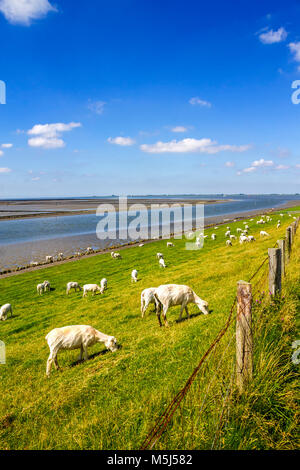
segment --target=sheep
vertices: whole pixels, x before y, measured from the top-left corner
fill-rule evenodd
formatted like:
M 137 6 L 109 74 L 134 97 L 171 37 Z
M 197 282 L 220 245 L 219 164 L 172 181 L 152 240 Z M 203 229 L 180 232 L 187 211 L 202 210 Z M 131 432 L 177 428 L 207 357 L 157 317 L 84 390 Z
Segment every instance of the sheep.
M 39 263 L 37 262 L 31 261 L 30 263 L 30 267 L 31 266 L 33 267 L 38 266 Z
M 102 293 L 101 287 L 99 285 L 95 284 L 87 284 L 83 286 L 83 297 L 86 297 L 88 292 L 92 292 L 94 294 L 92 294 L 93 296 L 98 292 Z
M 280 212 L 280 217 L 283 217 L 285 215 L 281 213 Z
M 238 238 L 233 234 L 231 234 L 230 237 L 231 240 L 235 240 Z
M 111 253 L 111 257 L 113 258 L 115 253 L 113 250 Z
M 280 222 L 276 224 L 278 225 L 276 227 L 278 230 L 281 226 L 281 223 Z
M 160 267 L 165 268 L 166 268 L 166 266 L 165 262 L 163 258 L 161 258 L 160 257 L 159 262 Z
M 214 232 L 211 236 L 211 238 L 212 240 L 216 240 L 216 235 Z
M 156 305 L 156 299 L 154 294 L 156 290 L 157 289 L 152 287 L 150 288 L 144 289 L 141 294 L 141 310 L 142 318 L 144 318 L 144 315 L 150 303 L 152 303 Z
M 245 225 L 245 230 L 248 230 L 249 228 L 249 226 L 247 225 Z
M 189 319 L 189 314 L 187 306 L 190 303 L 195 303 L 198 307 L 205 315 L 209 313 L 208 304 L 207 302 L 199 298 L 197 294 L 189 287 L 185 285 L 169 284 L 166 285 L 162 285 L 157 288 L 154 293 L 157 303 L 157 307 L 156 311 L 160 327 L 162 326 L 161 319 L 160 320 L 161 306 L 163 309 L 163 317 L 165 326 L 168 326 L 166 315 L 169 307 L 180 305 L 181 307 L 180 315 L 178 319 L 180 322 L 184 308 Z
M 230 231 L 229 229 L 226 233 L 225 231 L 225 237 L 230 237 L 231 232 Z
M 72 289 L 74 289 L 76 293 L 78 288 L 79 292 L 80 291 L 82 290 L 81 286 L 77 283 L 79 282 L 68 282 L 67 285 L 66 292 L 67 296 L 71 290 Z
M 251 242 L 256 241 L 255 237 L 252 235 L 250 235 L 247 237 L 249 242 Z
M 138 281 L 137 276 L 138 278 L 138 272 L 135 268 L 131 273 L 131 282 L 136 282 Z
M 87 247 L 86 252 L 86 254 L 90 254 L 94 253 L 94 251 L 92 247 Z
M 114 252 L 113 257 L 115 259 L 122 259 L 122 255 L 121 257 L 120 253 L 116 252 Z
M 156 255 L 157 259 L 163 258 L 164 255 L 163 254 L 158 252 Z
M 248 235 L 248 230 L 243 230 L 242 233 L 242 235 Z
M 12 318 L 13 313 L 11 304 L 4 304 L 0 309 L 0 321 L 3 321 L 7 320 L 8 313 L 10 312 Z
M 40 295 L 42 295 L 45 290 L 45 287 L 43 283 L 41 283 L 37 285 L 36 290 L 37 288 L 37 293 Z
M 46 258 L 46 262 L 49 263 L 53 263 L 53 256 L 47 255 Z
M 220 227 L 216 226 L 214 228 L 215 230 L 219 228 Z
M 241 235 L 239 239 L 239 243 L 242 244 L 245 242 L 248 242 L 249 241 L 247 236 L 245 235 Z
M 261 237 L 265 236 L 269 236 L 269 234 L 265 231 L 260 231 L 260 235 Z
M 64 254 L 63 253 L 59 253 L 57 257 L 57 260 L 60 261 L 64 260 Z
M 241 233 L 242 231 L 242 229 L 240 228 L 238 228 L 236 229 L 237 233 Z
M 46 291 L 50 291 L 51 290 L 51 286 L 49 281 L 45 280 L 43 283 L 45 292 Z
M 103 278 L 100 283 L 101 288 L 102 292 L 103 293 L 107 288 L 107 279 L 105 278 Z
M 167 247 L 174 247 L 175 245 L 171 242 L 167 242 Z
M 91 326 L 85 325 L 74 325 L 60 328 L 56 328 L 50 331 L 45 338 L 48 344 L 50 350 L 50 354 L 47 361 L 46 374 L 49 378 L 52 365 L 53 363 L 57 371 L 59 368 L 57 355 L 60 350 L 69 350 L 80 349 L 80 353 L 79 360 L 81 361 L 84 352 L 84 360 L 88 360 L 88 347 L 100 342 L 105 344 L 106 348 L 113 352 L 115 352 L 118 348 L 116 337 L 104 334 L 95 329 Z
M 144 246 L 144 243 L 142 243 L 137 246 L 142 247 Z
M 226 246 L 232 246 L 232 244 L 231 240 L 227 240 L 226 242 Z

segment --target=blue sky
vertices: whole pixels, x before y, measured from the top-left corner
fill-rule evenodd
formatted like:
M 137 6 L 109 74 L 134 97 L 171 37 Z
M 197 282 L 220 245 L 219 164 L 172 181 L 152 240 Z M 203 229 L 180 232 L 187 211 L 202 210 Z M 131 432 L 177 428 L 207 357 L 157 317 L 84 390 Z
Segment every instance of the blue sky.
M 300 78 L 300 6 L 298 1 L 257 1 L 247 2 L 243 0 L 206 2 L 198 0 L 112 0 L 108 1 L 46 0 L 0 0 L 0 79 L 6 83 L 6 104 L 0 104 L 0 197 L 82 196 L 119 194 L 238 193 L 299 193 L 300 167 L 300 105 L 292 104 L 292 83 Z

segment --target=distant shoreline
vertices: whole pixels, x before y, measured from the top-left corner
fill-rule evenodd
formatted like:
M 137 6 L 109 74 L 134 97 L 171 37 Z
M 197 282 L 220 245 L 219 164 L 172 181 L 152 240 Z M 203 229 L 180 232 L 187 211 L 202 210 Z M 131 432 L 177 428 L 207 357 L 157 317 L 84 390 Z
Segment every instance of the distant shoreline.
M 117 212 L 119 209 L 119 200 L 115 198 L 100 198 L 98 199 L 71 199 L 38 200 L 8 200 L 0 201 L 0 221 L 7 220 L 25 219 L 32 218 L 52 217 L 95 214 L 97 207 L 101 204 L 107 205 L 111 204 Z M 128 206 L 135 204 L 144 204 L 148 210 L 152 205 L 157 204 L 219 204 L 232 201 L 232 199 L 226 199 L 222 200 L 216 199 L 210 199 L 206 200 L 200 199 L 171 199 L 166 197 L 154 199 L 140 198 L 128 199 Z

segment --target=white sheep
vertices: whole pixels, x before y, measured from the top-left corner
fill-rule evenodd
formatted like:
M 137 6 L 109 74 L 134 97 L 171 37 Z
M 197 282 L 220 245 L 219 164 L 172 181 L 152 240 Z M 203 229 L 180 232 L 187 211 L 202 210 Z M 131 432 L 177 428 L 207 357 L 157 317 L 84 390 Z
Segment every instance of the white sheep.
M 214 232 L 211 236 L 211 238 L 212 240 L 216 240 L 216 235 Z
M 144 246 L 144 243 L 141 243 L 137 246 L 142 247 Z
M 46 289 L 44 283 L 40 283 L 39 285 L 38 283 L 36 290 L 37 288 L 37 292 L 40 296 L 41 295 L 45 292 Z
M 281 223 L 280 222 L 276 224 L 278 225 L 276 227 L 278 230 L 281 226 Z
M 242 229 L 240 228 L 238 228 L 236 229 L 237 233 L 242 233 Z
M 269 234 L 265 231 L 260 231 L 260 235 L 261 237 L 265 236 L 269 236 Z
M 107 279 L 105 278 L 103 278 L 100 283 L 101 288 L 102 292 L 103 293 L 107 288 Z
M 46 258 L 46 262 L 49 263 L 53 263 L 53 256 L 47 255 Z
M 150 303 L 156 304 L 155 294 L 156 288 L 151 287 L 151 288 L 144 289 L 141 294 L 141 307 L 142 319 Z
M 122 259 L 122 255 L 121 257 L 120 253 L 116 252 L 114 252 L 113 257 L 115 259 Z
M 30 266 L 35 267 L 36 265 L 37 267 L 39 263 L 35 261 L 31 261 L 30 264 Z
M 113 258 L 115 253 L 113 250 L 111 253 L 111 257 Z
M 165 268 L 166 268 L 166 266 L 165 262 L 163 258 L 161 258 L 160 257 L 159 262 L 160 267 Z
M 60 261 L 64 260 L 64 254 L 63 253 L 59 253 L 57 257 L 57 260 Z
M 103 293 L 102 292 L 101 287 L 99 285 L 95 284 L 87 284 L 83 286 L 83 297 L 86 297 L 88 292 L 92 292 L 93 297 L 97 292 Z
M 251 242 L 256 241 L 255 237 L 252 235 L 250 235 L 247 237 L 249 242 Z
M 67 283 L 66 292 L 67 296 L 71 290 L 72 289 L 74 289 L 76 293 L 78 288 L 79 291 L 83 290 L 82 289 L 78 282 L 69 282 Z
M 49 281 L 46 280 L 43 282 L 44 288 L 45 291 L 50 291 L 51 289 L 51 285 Z
M 86 325 L 74 325 L 60 328 L 56 328 L 50 331 L 45 338 L 48 344 L 50 350 L 50 354 L 47 361 L 46 374 L 49 377 L 52 365 L 53 363 L 57 371 L 59 368 L 57 355 L 60 350 L 69 350 L 80 349 L 80 354 L 79 359 L 81 361 L 84 353 L 84 360 L 88 360 L 88 347 L 100 342 L 105 344 L 106 348 L 113 352 L 115 352 L 118 348 L 117 342 L 116 338 L 102 333 L 90 326 Z
M 232 246 L 232 244 L 231 240 L 227 240 L 226 242 L 226 246 Z
M 163 258 L 164 255 L 162 253 L 158 252 L 156 255 L 157 259 Z
M 138 280 L 138 272 L 135 268 L 131 273 L 131 282 L 137 282 Z
M 189 314 L 187 306 L 189 303 L 193 303 L 197 305 L 200 310 L 205 314 L 209 314 L 208 303 L 200 298 L 191 288 L 185 285 L 168 284 L 166 285 L 162 285 L 156 288 L 154 295 L 156 299 L 157 303 L 157 315 L 160 326 L 162 326 L 161 319 L 160 320 L 161 306 L 163 309 L 163 317 L 165 326 L 168 326 L 166 315 L 169 307 L 180 305 L 181 309 L 179 317 L 179 321 L 181 319 L 184 308 L 186 312 L 189 319 Z
M 230 237 L 231 240 L 235 240 L 238 238 L 233 234 L 231 234 Z
M 167 247 L 174 247 L 175 245 L 171 242 L 167 242 Z
M 249 241 L 247 236 L 245 235 L 241 235 L 239 239 L 239 243 L 242 244 Z
M 231 232 L 230 231 L 229 229 L 226 233 L 225 231 L 225 237 L 230 237 Z
M 0 321 L 3 321 L 7 320 L 8 313 L 10 312 L 12 318 L 13 313 L 11 304 L 4 304 L 0 309 Z
M 92 247 L 87 247 L 86 252 L 86 254 L 90 254 L 94 253 L 94 251 Z

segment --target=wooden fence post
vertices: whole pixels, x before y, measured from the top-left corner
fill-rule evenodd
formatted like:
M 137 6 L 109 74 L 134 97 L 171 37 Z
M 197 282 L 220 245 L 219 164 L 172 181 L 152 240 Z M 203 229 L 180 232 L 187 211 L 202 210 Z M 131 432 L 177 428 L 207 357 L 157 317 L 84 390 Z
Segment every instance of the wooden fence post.
M 269 261 L 269 290 L 271 294 L 271 295 L 275 295 L 276 293 L 281 292 L 281 250 L 278 248 L 270 248 L 268 249 Z
M 236 333 L 236 382 L 240 393 L 242 394 L 248 382 L 252 379 L 253 365 L 253 350 L 252 327 L 252 287 L 250 283 L 243 281 L 239 281 L 237 287 L 237 310 Z
M 281 268 L 282 276 L 286 275 L 285 274 L 285 249 L 286 241 L 283 239 L 277 241 L 278 246 L 281 251 Z
M 287 261 L 289 261 L 291 253 L 291 229 L 289 226 L 286 231 L 286 249 Z

